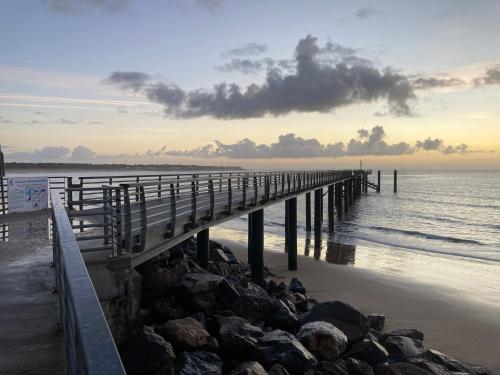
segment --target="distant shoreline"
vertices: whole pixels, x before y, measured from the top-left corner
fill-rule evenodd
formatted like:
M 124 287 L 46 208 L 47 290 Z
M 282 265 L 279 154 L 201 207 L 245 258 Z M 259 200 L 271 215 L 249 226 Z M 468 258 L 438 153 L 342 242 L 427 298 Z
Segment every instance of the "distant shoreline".
M 166 164 L 102 164 L 80 163 L 25 163 L 12 162 L 4 164 L 6 172 L 22 171 L 39 169 L 50 170 L 130 170 L 134 171 L 139 170 L 156 171 L 175 170 L 205 170 L 209 171 L 218 170 L 245 170 L 241 167 L 237 166 L 218 166 L 188 165 Z

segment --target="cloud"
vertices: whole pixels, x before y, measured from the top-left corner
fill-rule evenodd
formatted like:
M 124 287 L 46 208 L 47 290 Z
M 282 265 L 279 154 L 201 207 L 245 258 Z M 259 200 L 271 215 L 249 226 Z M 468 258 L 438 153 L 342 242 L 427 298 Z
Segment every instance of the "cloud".
M 365 7 L 358 9 L 354 14 L 356 18 L 361 19 L 366 19 L 379 14 L 380 12 L 378 9 L 370 7 Z
M 97 9 L 103 12 L 112 14 L 121 13 L 128 10 L 130 4 L 130 0 L 48 0 L 48 8 L 54 12 L 64 14 L 77 14 L 83 11 L 93 8 Z
M 225 58 L 236 57 L 240 57 L 251 56 L 260 54 L 264 53 L 268 51 L 268 46 L 264 44 L 254 43 L 256 42 L 251 42 L 244 45 L 234 48 L 226 50 L 221 56 Z
M 57 162 L 67 157 L 71 150 L 69 148 L 61 146 L 48 146 L 40 149 L 36 149 L 31 152 L 11 152 L 6 155 L 6 160 L 11 161 L 50 162 Z
M 474 78 L 473 83 L 477 86 L 482 86 L 489 85 L 500 84 L 500 64 L 497 64 L 487 69 L 484 75 L 480 77 Z
M 224 72 L 238 71 L 244 74 L 254 74 L 266 70 L 270 69 L 274 64 L 273 60 L 268 58 L 264 59 L 260 59 L 256 60 L 248 59 L 235 58 L 222 65 L 216 67 L 217 70 Z
M 210 11 L 214 11 L 220 7 L 224 4 L 225 0 L 193 0 L 194 3 Z
M 99 124 L 103 124 L 103 122 L 99 121 L 88 121 L 87 124 L 92 124 L 94 125 Z
M 415 147 L 419 149 L 426 150 L 438 150 L 442 148 L 443 146 L 443 140 L 438 138 L 432 139 L 430 137 L 422 141 L 417 141 L 417 142 Z
M 90 162 L 94 160 L 96 158 L 97 154 L 89 148 L 84 146 L 76 146 L 72 151 L 68 158 L 73 161 L 86 162 Z
M 29 125 L 36 125 L 41 124 L 44 122 L 34 119 L 31 120 L 22 122 L 24 123 L 22 124 Z
M 424 89 L 443 88 L 449 88 L 462 86 L 466 83 L 461 79 L 453 77 L 436 77 L 422 76 L 411 80 L 412 87 L 417 90 L 419 89 L 426 90 Z
M 68 119 L 62 118 L 60 118 L 54 122 L 58 123 L 56 124 L 73 125 L 78 123 L 78 121 L 73 121 Z
M 152 77 L 142 72 L 126 71 L 116 71 L 111 74 L 108 78 L 103 81 L 106 84 L 113 85 L 123 90 L 130 90 L 136 92 L 142 89 Z
M 179 118 L 194 118 L 206 116 L 222 119 L 235 119 L 256 118 L 268 115 L 275 116 L 285 115 L 294 112 L 319 112 L 328 113 L 342 107 L 356 104 L 369 103 L 385 100 L 392 116 L 411 116 L 412 112 L 409 101 L 416 98 L 408 78 L 389 69 L 378 69 L 371 66 L 342 62 L 334 64 L 321 61 L 321 51 L 316 38 L 308 35 L 297 44 L 295 51 L 295 72 L 286 74 L 279 68 L 269 70 L 263 84 L 252 83 L 245 88 L 235 84 L 219 83 L 211 89 L 200 89 L 192 91 L 186 91 L 172 84 L 159 83 L 146 85 L 143 90 L 152 102 L 163 105 L 166 115 Z M 126 89 L 129 80 L 116 79 L 115 71 L 106 81 Z
M 279 136 L 278 141 L 269 145 L 256 143 L 250 139 L 246 138 L 232 144 L 226 144 L 216 140 L 213 144 L 209 144 L 190 150 L 170 150 L 164 151 L 164 155 L 209 158 L 225 157 L 231 159 L 292 158 L 338 157 L 361 156 L 392 156 L 412 154 L 421 151 L 436 150 L 446 154 L 455 153 L 465 153 L 469 150 L 466 145 L 443 147 L 443 140 L 427 138 L 423 141 L 418 141 L 416 145 L 412 147 L 408 142 L 389 143 L 385 140 L 386 134 L 382 126 L 375 126 L 370 130 L 362 129 L 358 130 L 358 137 L 352 139 L 346 144 L 339 142 L 323 144 L 315 138 L 306 139 L 299 137 L 292 133 Z

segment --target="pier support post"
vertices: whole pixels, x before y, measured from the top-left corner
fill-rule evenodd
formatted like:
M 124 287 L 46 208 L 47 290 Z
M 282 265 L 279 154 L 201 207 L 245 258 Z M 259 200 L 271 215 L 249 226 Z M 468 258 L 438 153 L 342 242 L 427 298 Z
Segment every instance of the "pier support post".
M 336 200 L 337 210 L 338 220 L 342 220 L 343 209 L 342 202 L 342 183 L 337 183 L 335 186 L 335 190 Z
M 252 223 L 252 219 L 251 214 L 248 214 L 248 231 L 247 250 L 247 254 L 248 264 L 251 265 L 252 263 L 253 255 L 253 250 Z
M 347 213 L 349 209 L 349 201 L 348 186 L 348 182 L 346 181 L 344 181 L 343 185 L 343 189 L 344 207 L 344 211 Z
M 397 193 L 397 170 L 394 170 L 394 193 Z
M 209 261 L 209 230 L 208 228 L 201 231 L 197 233 L 197 259 L 200 266 L 205 269 L 208 269 Z
M 381 172 L 382 171 L 378 170 L 377 177 L 377 193 L 381 192 L 380 191 L 380 186 L 381 176 Z
M 311 230 L 311 195 L 309 191 L 307 194 L 306 192 L 306 231 L 310 232 Z
M 289 225 L 288 225 L 290 213 L 289 210 L 289 200 L 285 200 L 285 253 L 288 253 L 289 245 Z
M 321 240 L 322 222 L 322 196 L 323 198 L 322 188 L 315 190 L 314 205 L 315 205 L 314 212 L 314 233 L 315 247 L 319 244 Z
M 288 270 L 297 270 L 297 198 L 295 197 L 290 199 L 285 202 L 287 209 L 287 215 L 286 226 L 288 249 Z
M 334 232 L 334 187 L 335 186 L 332 185 L 328 186 L 328 224 L 329 232 L 332 233 Z
M 264 248 L 264 209 L 260 209 L 249 214 L 251 225 L 251 241 L 249 249 L 252 253 L 251 274 L 253 282 L 261 286 L 264 284 L 264 260 L 263 256 Z

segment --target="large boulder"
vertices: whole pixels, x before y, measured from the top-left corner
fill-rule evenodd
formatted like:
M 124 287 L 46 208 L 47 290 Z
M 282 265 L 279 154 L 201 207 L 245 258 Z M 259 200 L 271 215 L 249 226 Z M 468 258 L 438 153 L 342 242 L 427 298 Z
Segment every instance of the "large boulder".
M 200 322 L 190 317 L 188 317 L 183 319 L 171 320 L 157 327 L 159 334 L 173 344 L 176 349 L 181 351 L 186 350 L 200 350 L 217 351 L 219 347 L 217 340 L 213 337 L 209 335 Z
M 256 349 L 259 338 L 263 336 L 262 328 L 253 325 L 247 320 L 243 318 L 235 316 L 217 316 L 216 318 L 220 326 L 219 331 L 219 338 L 222 349 L 232 356 L 241 360 L 249 360 Z
M 441 365 L 451 371 L 458 372 L 469 373 L 474 374 L 474 372 L 469 365 L 462 363 L 455 359 L 436 350 L 429 349 L 420 357 Z
M 177 375 L 222 375 L 222 360 L 215 354 L 210 352 L 201 351 L 197 352 L 183 352 L 179 357 L 177 363 Z
M 419 357 L 426 352 L 426 349 L 420 340 L 413 339 L 408 337 L 400 336 L 391 336 L 384 341 L 383 345 L 391 355 L 394 355 L 404 360 L 411 358 Z
M 431 374 L 434 375 L 448 375 L 451 373 L 448 369 L 441 365 L 421 358 L 412 358 L 408 360 L 408 362 L 414 365 L 427 371 Z
M 256 350 L 256 354 L 257 360 L 265 366 L 269 367 L 277 363 L 282 365 L 291 375 L 313 374 L 314 368 L 317 363 L 316 359 L 294 336 L 287 332 L 279 330 L 275 330 L 265 334 L 259 340 Z
M 416 329 L 410 329 L 404 328 L 402 329 L 395 329 L 388 332 L 385 332 L 380 338 L 381 341 L 383 341 L 390 337 L 395 336 L 402 336 L 422 341 L 424 340 L 424 333 Z
M 292 333 L 296 332 L 297 327 L 299 320 L 296 314 L 292 312 L 289 306 L 283 301 L 279 299 L 274 299 L 272 309 L 266 320 L 269 326 L 275 329 L 280 329 L 285 330 Z M 293 309 L 295 310 L 295 306 L 292 304 Z
M 120 352 L 121 356 L 126 372 L 131 375 L 148 374 L 154 375 L 159 373 L 167 375 L 174 374 L 173 364 L 175 359 L 174 351 L 171 344 L 165 341 L 162 337 L 155 333 L 152 327 L 145 326 L 141 332 L 133 336 L 129 342 L 124 345 Z
M 427 375 L 432 374 L 425 370 L 412 364 L 403 362 L 391 364 L 385 365 L 380 365 L 375 367 L 374 370 L 376 375 Z
M 344 360 L 340 359 L 334 362 L 330 361 L 320 361 L 317 366 L 315 370 L 315 375 L 350 375 L 349 371 Z
M 385 363 L 388 359 L 389 355 L 386 349 L 379 343 L 375 340 L 370 338 L 366 338 L 361 341 L 354 344 L 348 353 L 347 356 L 366 362 L 372 366 Z
M 234 375 L 268 375 L 268 372 L 263 368 L 261 364 L 255 361 L 248 361 L 243 363 L 235 369 L 229 374 Z
M 194 294 L 210 292 L 215 291 L 218 287 L 220 283 L 224 280 L 224 277 L 210 273 L 186 273 L 181 281 L 180 285 L 183 289 L 183 291 L 189 294 Z
M 345 363 L 350 375 L 373 375 L 374 373 L 372 367 L 367 363 L 363 361 L 354 359 L 355 358 L 345 358 Z
M 306 294 L 306 290 L 303 284 L 300 279 L 294 277 L 290 280 L 289 287 L 290 291 L 296 293 Z
M 156 266 L 158 267 L 153 267 L 144 274 L 143 277 L 144 286 L 148 289 L 164 292 L 169 289 L 175 287 L 180 281 L 184 275 L 190 272 L 190 268 L 187 262 L 183 258 L 174 264 L 168 267 L 170 268 Z
M 372 329 L 379 331 L 383 330 L 385 323 L 385 315 L 381 313 L 372 313 L 367 316 L 369 327 Z
M 368 319 L 360 312 L 348 304 L 338 301 L 332 301 L 316 304 L 311 310 L 303 319 L 302 324 L 304 324 L 315 321 L 325 321 L 332 324 L 343 332 L 347 337 L 349 341 L 356 341 L 362 338 L 367 332 L 369 328 Z
M 312 353 L 325 359 L 325 360 L 334 361 L 342 355 L 347 346 L 347 338 L 343 332 L 330 323 L 322 321 L 315 321 L 303 325 L 298 332 L 297 337 L 302 344 Z

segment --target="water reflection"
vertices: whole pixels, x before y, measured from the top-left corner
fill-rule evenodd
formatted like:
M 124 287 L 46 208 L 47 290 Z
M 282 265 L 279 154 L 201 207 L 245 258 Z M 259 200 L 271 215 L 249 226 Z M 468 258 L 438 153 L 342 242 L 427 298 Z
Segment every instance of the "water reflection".
M 327 241 L 327 251 L 325 256 L 325 260 L 330 263 L 346 265 L 355 265 L 355 258 L 356 246 L 352 245 L 335 242 L 331 241 Z

